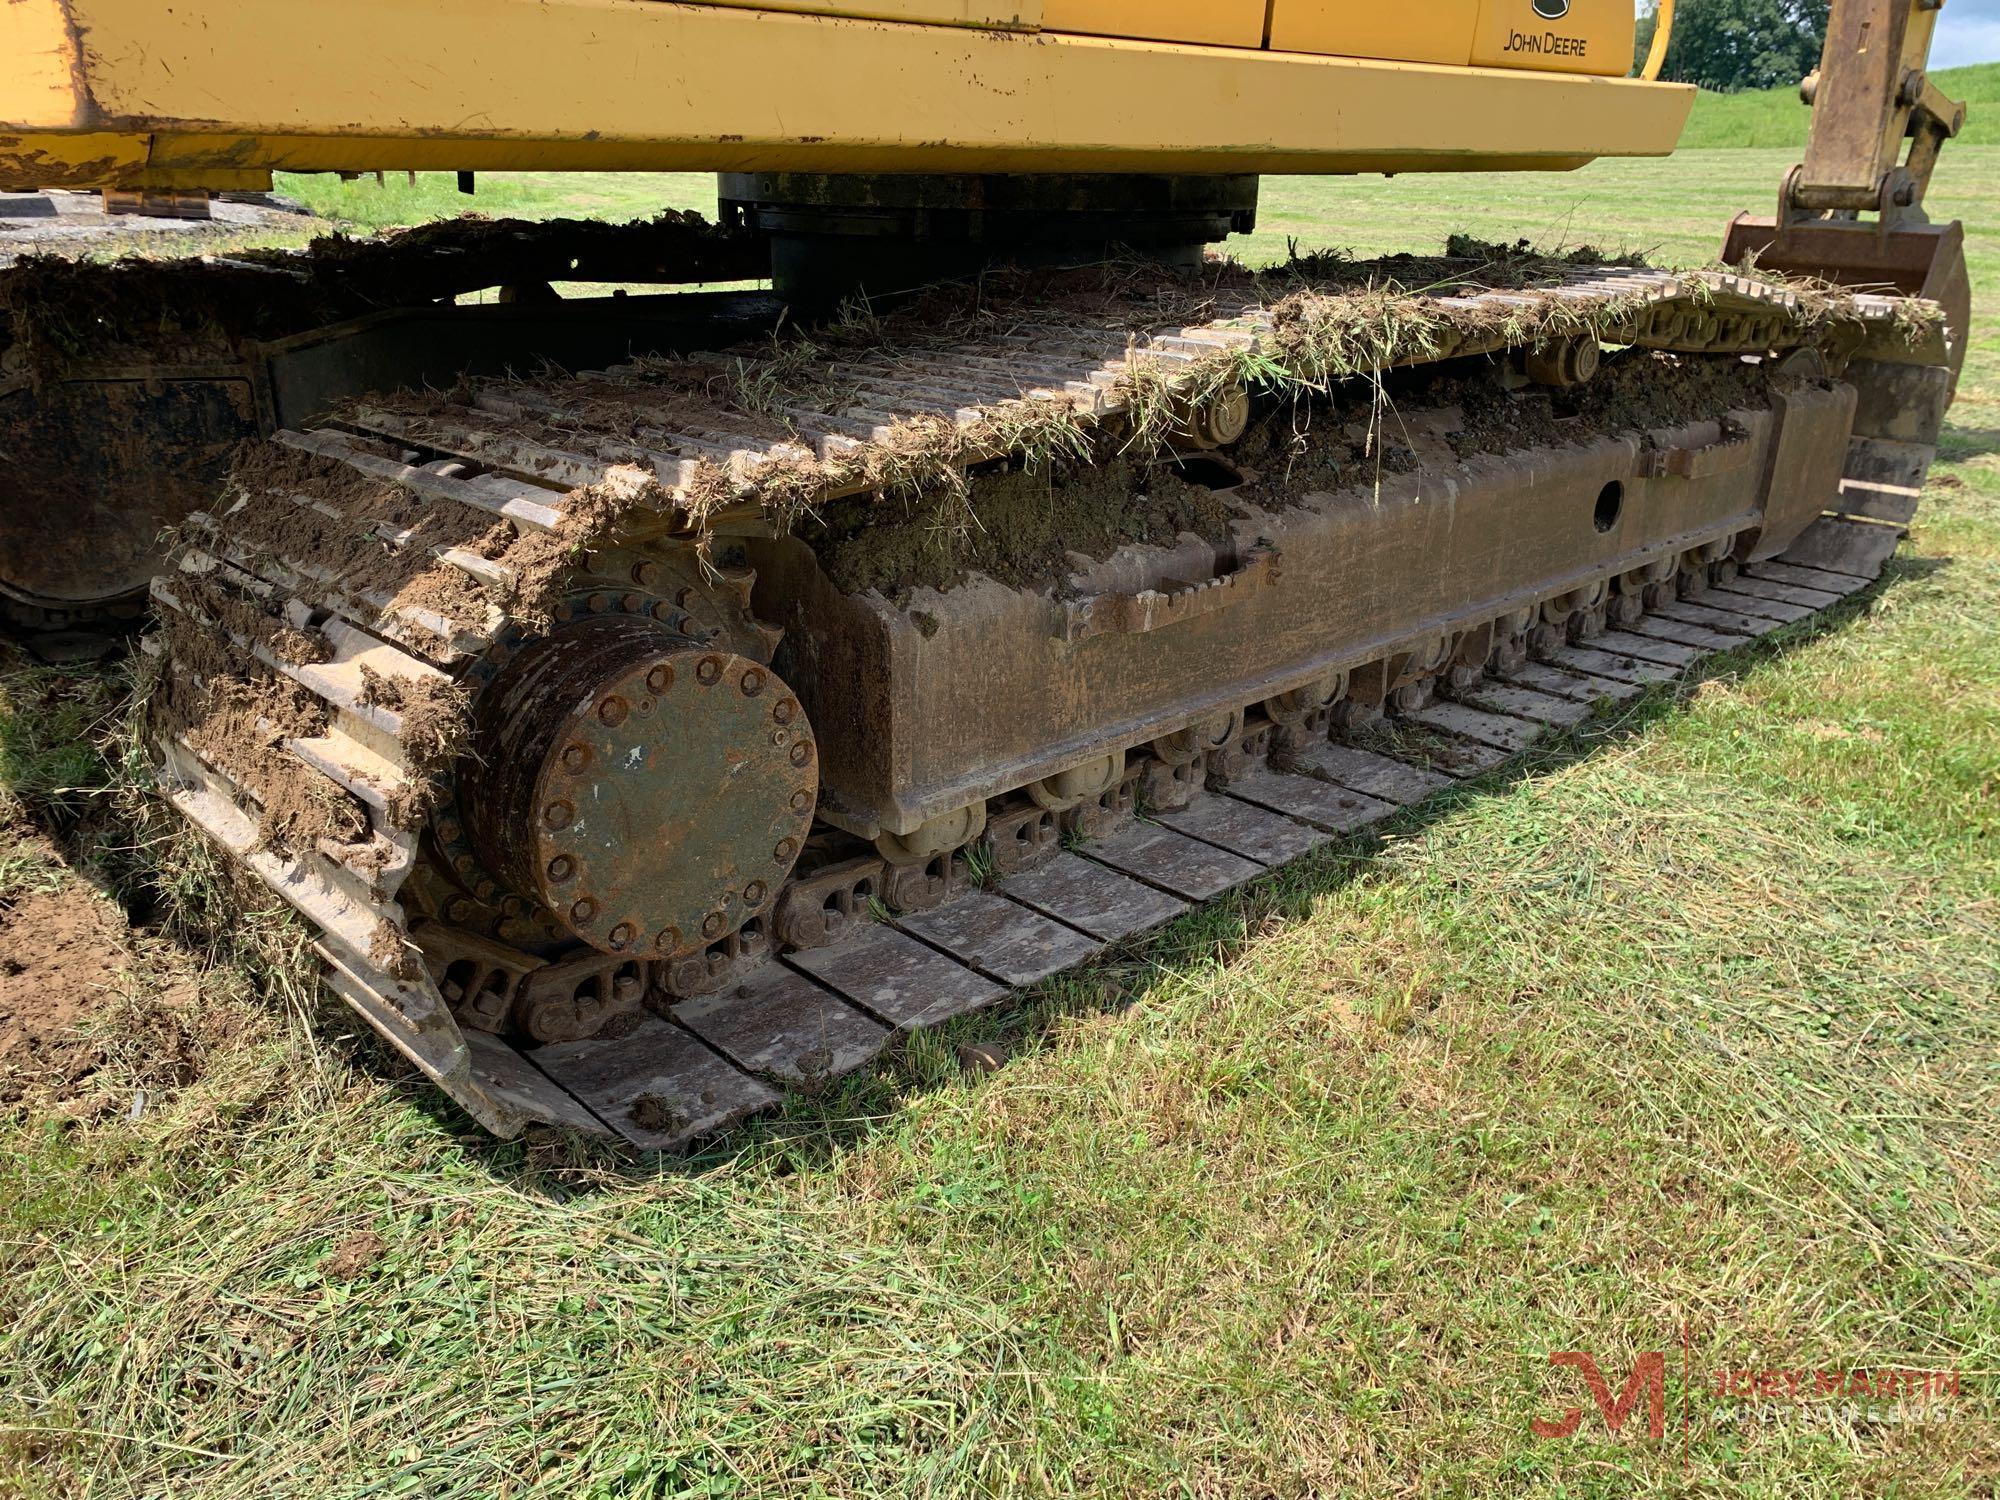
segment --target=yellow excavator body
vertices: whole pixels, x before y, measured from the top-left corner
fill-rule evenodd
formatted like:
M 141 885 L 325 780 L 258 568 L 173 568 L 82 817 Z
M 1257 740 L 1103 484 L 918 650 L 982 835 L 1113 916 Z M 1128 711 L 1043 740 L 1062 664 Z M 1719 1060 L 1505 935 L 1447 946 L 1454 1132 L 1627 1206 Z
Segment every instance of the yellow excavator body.
M 308 9 L 260 0 L 13 0 L 0 8 L 0 187 L 260 189 L 273 171 L 390 170 L 1313 173 L 1574 168 L 1597 156 L 1661 155 L 1673 149 L 1695 94 L 1689 86 L 1630 79 L 1634 19 L 1628 0 L 1451 0 L 1393 8 L 1349 0 L 904 0 L 687 4 L 653 0 L 324 0 Z

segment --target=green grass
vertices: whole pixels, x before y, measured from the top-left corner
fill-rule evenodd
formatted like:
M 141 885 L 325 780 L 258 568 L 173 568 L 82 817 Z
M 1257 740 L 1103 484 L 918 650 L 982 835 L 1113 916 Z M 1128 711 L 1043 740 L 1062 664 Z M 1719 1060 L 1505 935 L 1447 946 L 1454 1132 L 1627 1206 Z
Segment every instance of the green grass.
M 410 225 L 467 212 L 536 219 L 568 215 L 619 220 L 650 217 L 664 208 L 696 209 L 713 218 L 716 204 L 715 174 L 560 174 L 517 172 L 478 173 L 472 196 L 458 191 L 454 174 L 442 173 L 386 174 L 379 183 L 372 176 L 345 182 L 325 174 L 277 174 L 276 191 L 322 218 L 356 230 Z
M 1728 94 L 1700 93 L 1681 143 L 1684 148 L 1779 148 L 1795 152 L 1803 150 L 1810 114 L 1795 86 Z M 1936 70 L 1930 76 L 1947 97 L 1967 104 L 1967 121 L 1956 145 L 2000 145 L 2000 62 Z
M 1915 536 L 1877 595 L 1630 710 L 1575 745 L 1223 900 L 1114 962 L 1040 988 L 1024 1008 L 969 1023 L 697 1160 L 639 1167 L 486 1141 L 331 1008 L 310 1026 L 247 998 L 233 973 L 152 942 L 134 949 L 132 990 L 191 984 L 218 1024 L 187 1027 L 192 1065 L 168 1087 L 132 1047 L 103 1080 L 112 1108 L 67 1121 L 22 1109 L 0 1131 L 0 1491 L 30 1496 L 658 1496 L 1981 1495 L 2000 1482 L 2000 489 L 2000 338 L 1994 337 L 2000 150 L 1952 152 L 1935 203 L 1967 220 L 1982 331 Z M 1710 254 L 1731 211 L 1764 207 L 1787 155 L 1705 152 L 1563 176 L 1270 184 L 1254 253 L 1281 252 L 1286 235 L 1365 250 L 1434 248 L 1447 228 Z M 1683 1335 L 1694 1367 L 1935 1366 L 1963 1371 L 1963 1395 L 1921 1428 L 1685 1398 Z M 1617 1386 L 1639 1350 L 1668 1350 L 1670 1440 L 1610 1436 L 1548 1354 L 1591 1348 Z M 32 722 L 0 735 L 26 804 L 77 774 Z M 961 1075 L 954 1046 L 978 1039 L 1012 1047 L 998 1074 Z M 1584 1405 L 1577 1438 L 1537 1440 L 1529 1419 Z M 14 719 L 41 714 L 46 678 L 12 676 Z M 157 1093 L 136 1124 L 122 1107 L 139 1076 Z

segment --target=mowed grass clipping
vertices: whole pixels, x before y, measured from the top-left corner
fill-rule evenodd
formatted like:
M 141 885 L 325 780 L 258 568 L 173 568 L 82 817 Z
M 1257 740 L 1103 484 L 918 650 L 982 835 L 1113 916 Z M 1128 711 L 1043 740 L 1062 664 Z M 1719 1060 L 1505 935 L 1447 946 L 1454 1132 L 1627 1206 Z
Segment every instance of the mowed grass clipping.
M 19 1107 L 0 1130 L 0 1491 L 28 1496 L 673 1496 L 1976 1495 L 2000 1485 L 2000 942 L 2000 386 L 1992 341 L 1979 349 L 1912 542 L 1873 595 L 1740 655 L 1508 773 L 1273 876 L 1007 1011 L 916 1039 L 897 1060 L 689 1161 L 627 1163 L 582 1148 L 491 1143 L 332 1007 L 302 1018 L 172 944 L 140 941 L 125 983 L 137 1000 L 181 982 L 198 990 L 193 1066 L 165 1078 L 128 1051 L 105 1064 L 97 1111 Z M 1604 191 L 1585 176 L 1272 185 L 1265 232 L 1368 248 L 1435 248 L 1434 226 L 1545 235 L 1565 195 Z M 1576 238 L 1712 242 L 1730 211 L 1775 193 L 1777 153 L 1704 182 L 1705 158 L 1619 165 L 1622 204 L 1573 203 Z M 1894 1402 L 1742 1403 L 1713 1393 L 1716 1369 L 1893 1367 L 1959 1371 L 1961 1392 L 1904 1423 Z M 1666 1352 L 1667 1436 L 1608 1431 L 1581 1382 L 1549 1354 L 1590 1349 L 1617 1390 L 1642 1352 Z M 47 684 L 9 679 L 24 812 L 71 829 L 50 793 L 112 775 L 86 758 L 57 772 L 37 720 Z M 1974 231 L 1981 326 L 1992 321 L 1994 160 L 1960 151 L 1942 169 Z M 24 857 L 19 880 L 81 880 L 126 856 L 95 824 L 64 872 Z M 997 1074 L 963 1072 L 956 1047 L 979 1039 L 1013 1051 Z M 1529 1424 L 1583 1407 L 1575 1437 L 1540 1439 Z

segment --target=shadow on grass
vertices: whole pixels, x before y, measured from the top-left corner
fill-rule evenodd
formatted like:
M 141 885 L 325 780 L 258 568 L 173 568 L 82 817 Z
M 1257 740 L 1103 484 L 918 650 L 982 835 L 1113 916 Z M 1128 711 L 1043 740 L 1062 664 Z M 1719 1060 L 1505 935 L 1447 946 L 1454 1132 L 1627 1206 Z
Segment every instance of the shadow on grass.
M 1161 929 L 1114 945 L 1083 965 L 1017 991 L 1001 1005 L 900 1040 L 872 1064 L 812 1095 L 793 1094 L 777 1115 L 760 1118 L 687 1156 L 638 1156 L 611 1145 L 548 1130 L 506 1143 L 487 1136 L 441 1091 L 337 1002 L 323 996 L 313 1024 L 319 1034 L 352 1037 L 331 1049 L 339 1062 L 411 1088 L 415 1107 L 500 1185 L 538 1196 L 559 1198 L 742 1166 L 782 1172 L 815 1170 L 894 1125 L 910 1101 L 942 1090 L 972 1087 L 976 1076 L 960 1064 L 960 1049 L 973 1044 L 1007 1053 L 1037 1043 L 1068 1018 L 1116 1013 L 1139 1005 L 1158 984 L 1242 953 L 1269 920 L 1289 925 L 1306 920 L 1319 899 L 1372 872 L 1386 843 L 1411 839 L 1474 799 L 1501 795 L 1637 736 L 1674 715 L 1704 682 L 1740 680 L 1762 664 L 1846 627 L 1886 592 L 1949 566 L 1942 559 L 1894 558 L 1880 581 L 1812 617 L 1695 664 L 1687 673 L 1568 731 L 1551 735 L 1502 764 L 1203 904 Z M 41 730 L 30 741 L 21 722 L 0 723 L 0 774 L 11 774 L 26 814 L 77 876 L 118 900 L 139 927 L 155 926 L 160 898 L 137 865 L 117 847 L 114 770 L 97 751 Z M 122 693 L 124 669 L 113 663 L 77 669 L 68 688 L 88 704 L 108 710 Z M 42 688 L 63 679 L 57 669 L 32 666 L 9 678 Z
M 1937 454 L 1937 463 L 1965 462 L 2000 452 L 2000 429 L 1970 427 L 1947 423 L 1940 437 Z

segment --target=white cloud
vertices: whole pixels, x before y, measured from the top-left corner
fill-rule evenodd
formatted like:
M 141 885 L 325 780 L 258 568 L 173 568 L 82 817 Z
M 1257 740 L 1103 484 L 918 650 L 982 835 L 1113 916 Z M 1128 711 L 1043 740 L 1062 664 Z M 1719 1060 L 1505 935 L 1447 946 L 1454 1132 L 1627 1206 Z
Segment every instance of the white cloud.
M 1931 66 L 1939 68 L 2000 60 L 2000 0 L 1952 0 L 1939 13 L 1931 55 Z

